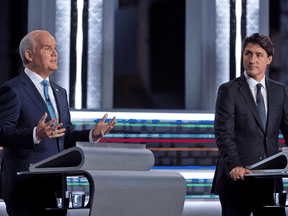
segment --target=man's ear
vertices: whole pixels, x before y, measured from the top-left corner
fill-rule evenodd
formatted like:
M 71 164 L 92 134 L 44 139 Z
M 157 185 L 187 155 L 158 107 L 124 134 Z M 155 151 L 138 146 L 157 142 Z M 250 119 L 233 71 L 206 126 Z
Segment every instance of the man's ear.
M 32 52 L 31 51 L 27 49 L 26 51 L 25 49 L 24 55 L 27 60 L 31 62 L 33 60 L 32 56 Z
M 267 65 L 270 65 L 271 61 L 272 63 L 273 56 L 272 55 L 268 57 L 267 60 Z

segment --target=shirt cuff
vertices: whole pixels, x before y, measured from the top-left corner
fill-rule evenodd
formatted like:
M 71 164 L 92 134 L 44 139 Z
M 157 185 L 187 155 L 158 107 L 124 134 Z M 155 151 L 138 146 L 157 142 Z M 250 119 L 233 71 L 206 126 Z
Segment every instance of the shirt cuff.
M 89 142 L 92 143 L 98 143 L 100 139 L 98 139 L 98 140 L 94 142 L 92 136 L 93 129 L 91 129 L 89 133 Z
M 37 140 L 36 135 L 36 127 L 34 127 L 33 132 L 33 141 L 35 145 L 37 145 L 41 142 Z

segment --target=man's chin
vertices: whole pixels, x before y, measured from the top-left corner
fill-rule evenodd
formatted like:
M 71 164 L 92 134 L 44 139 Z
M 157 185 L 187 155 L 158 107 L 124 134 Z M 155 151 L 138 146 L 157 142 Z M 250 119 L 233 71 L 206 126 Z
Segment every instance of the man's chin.
M 57 65 L 49 67 L 49 71 L 54 71 L 58 69 L 58 66 Z
M 255 71 L 253 70 L 251 70 L 247 71 L 246 69 L 246 72 L 249 77 L 254 78 L 256 77 L 257 73 L 256 69 Z

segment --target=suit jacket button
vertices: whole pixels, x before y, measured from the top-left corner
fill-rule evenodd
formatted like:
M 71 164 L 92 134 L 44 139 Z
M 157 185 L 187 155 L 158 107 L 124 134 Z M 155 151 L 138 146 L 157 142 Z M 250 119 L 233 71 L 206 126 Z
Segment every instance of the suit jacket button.
M 263 158 L 261 155 L 259 158 L 260 161 L 264 159 Z

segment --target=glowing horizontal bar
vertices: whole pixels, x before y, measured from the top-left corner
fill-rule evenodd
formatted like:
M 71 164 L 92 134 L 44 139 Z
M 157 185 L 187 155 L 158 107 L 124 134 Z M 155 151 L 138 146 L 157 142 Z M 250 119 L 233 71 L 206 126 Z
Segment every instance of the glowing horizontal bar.
M 187 186 L 212 186 L 212 184 L 187 184 Z
M 213 139 L 209 140 L 205 139 L 109 139 L 103 138 L 99 140 L 101 141 L 99 142 L 181 142 L 204 143 L 202 142 L 209 143 L 215 143 L 215 140 Z
M 210 125 L 204 124 L 171 124 L 165 123 L 167 124 L 159 123 L 148 124 L 146 123 L 119 123 L 117 122 L 116 125 L 117 126 L 127 126 L 140 127 L 144 126 L 151 127 L 185 127 L 198 128 L 196 127 L 205 128 L 212 128 L 214 127 L 211 123 Z M 98 122 L 78 122 L 73 121 L 72 124 L 75 125 L 94 125 Z M 110 121 L 110 119 L 105 121 L 107 122 L 106 123 Z M 117 118 L 116 120 L 117 121 Z
M 194 198 L 199 199 L 199 198 L 201 199 L 206 198 L 210 198 L 215 199 L 220 197 L 217 195 L 186 195 L 185 198 L 188 199 L 192 199 Z M 207 203 L 204 203 L 208 201 L 206 201 L 204 202 L 200 202 L 202 203 L 200 204 L 197 202 L 197 208 L 199 205 L 204 205 L 203 206 L 207 205 Z M 189 205 L 189 203 L 187 202 L 185 202 L 185 205 Z
M 218 148 L 148 148 L 149 150 L 154 151 L 218 151 Z
M 200 179 L 213 179 L 214 175 L 214 171 L 212 172 L 198 172 L 200 173 L 194 172 L 182 172 L 181 170 L 177 171 L 186 179 L 195 179 L 193 178 Z
M 211 139 L 215 138 L 215 135 L 213 134 L 108 134 L 104 136 L 107 137 L 121 137 L 138 138 L 151 138 L 149 137 L 158 138 L 211 138 Z
M 186 112 L 178 113 L 168 113 L 154 112 L 156 113 L 148 112 L 127 112 L 95 111 L 72 111 L 70 112 L 71 116 L 71 120 L 73 121 L 77 121 L 82 120 L 82 121 L 101 118 L 107 113 L 110 119 L 111 118 L 115 115 L 117 119 L 123 119 L 154 120 L 152 119 L 161 120 L 180 120 L 185 121 L 189 120 L 210 121 L 214 121 L 214 114 L 212 113 L 184 113 Z
M 66 184 L 71 186 L 72 185 L 89 185 L 89 183 L 68 183 Z
M 161 170 L 165 169 L 178 170 L 215 170 L 216 168 L 216 166 L 155 166 L 151 168 L 156 170 L 159 169 L 163 169 Z

